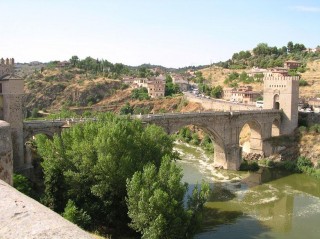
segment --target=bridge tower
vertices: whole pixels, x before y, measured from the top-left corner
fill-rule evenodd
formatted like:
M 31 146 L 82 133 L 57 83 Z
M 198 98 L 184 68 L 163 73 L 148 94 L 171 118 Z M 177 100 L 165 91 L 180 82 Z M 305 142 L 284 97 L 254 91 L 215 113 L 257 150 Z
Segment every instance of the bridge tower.
M 14 59 L 8 59 L 4 60 L 3 57 L 0 61 L 0 120 L 6 121 L 10 124 L 11 132 L 12 143 L 13 153 L 13 165 L 14 171 L 19 171 L 24 169 L 24 156 L 23 133 L 23 103 L 24 83 L 23 79 L 16 75 L 14 71 Z
M 298 125 L 298 113 L 299 91 L 299 76 L 288 76 L 284 77 L 264 77 L 264 109 L 281 109 L 283 112 L 280 129 L 280 134 L 291 134 Z

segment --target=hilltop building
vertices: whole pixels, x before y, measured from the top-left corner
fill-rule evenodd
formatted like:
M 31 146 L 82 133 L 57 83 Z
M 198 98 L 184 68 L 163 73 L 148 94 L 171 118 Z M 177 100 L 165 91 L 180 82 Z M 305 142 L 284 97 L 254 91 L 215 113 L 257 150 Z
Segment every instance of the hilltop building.
M 289 69 L 296 69 L 302 65 L 300 62 L 292 60 L 287 60 L 289 61 L 284 62 L 284 68 Z
M 248 85 L 244 85 L 237 88 L 224 88 L 223 93 L 223 99 L 233 101 L 231 102 L 236 102 L 248 104 L 253 104 L 261 95 L 261 93 L 252 90 L 252 86 Z
M 164 97 L 165 93 L 165 78 L 163 75 L 159 75 L 159 76 L 149 78 L 134 78 L 133 82 L 131 86 L 134 88 L 139 88 L 143 87 L 147 88 L 148 92 L 148 95 L 152 98 L 157 98 Z M 132 82 L 132 78 L 128 81 Z

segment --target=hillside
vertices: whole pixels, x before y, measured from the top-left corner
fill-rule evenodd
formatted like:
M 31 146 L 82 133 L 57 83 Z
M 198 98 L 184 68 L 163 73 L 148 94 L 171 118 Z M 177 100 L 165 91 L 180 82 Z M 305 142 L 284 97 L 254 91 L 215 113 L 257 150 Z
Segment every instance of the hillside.
M 148 113 L 183 112 L 196 111 L 203 108 L 197 103 L 187 102 L 182 96 L 170 97 L 160 99 L 142 100 L 137 100 L 131 99 L 131 88 L 126 85 L 119 79 L 112 79 L 95 74 L 91 74 L 76 68 L 51 68 L 33 72 L 26 77 L 25 82 L 25 106 L 29 113 L 35 109 L 51 112 L 57 112 L 63 108 L 72 110 L 80 113 L 86 111 L 112 111 L 118 113 L 128 102 L 132 108 L 134 113 Z
M 300 96 L 305 98 L 314 97 L 320 94 L 320 59 L 315 61 L 311 61 L 307 63 L 306 68 L 306 72 L 301 74 L 301 79 L 307 80 L 308 86 L 300 87 L 300 93 L 299 91 Z M 235 72 L 240 73 L 244 71 L 248 73 L 250 69 L 233 70 L 215 66 L 214 66 L 200 70 L 205 78 L 208 79 L 208 83 L 214 86 L 219 85 L 226 87 L 223 82 L 230 73 Z M 252 85 L 254 90 L 259 91 L 263 90 L 263 84 L 259 83 L 255 83 L 250 85 Z

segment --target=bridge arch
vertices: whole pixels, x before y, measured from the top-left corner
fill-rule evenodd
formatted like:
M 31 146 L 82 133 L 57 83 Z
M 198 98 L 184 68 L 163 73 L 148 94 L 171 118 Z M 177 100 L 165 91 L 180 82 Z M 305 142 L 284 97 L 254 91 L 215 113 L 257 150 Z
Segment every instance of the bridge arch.
M 227 152 L 227 146 L 225 142 L 221 136 L 214 127 L 211 126 L 207 123 L 202 122 L 194 120 L 191 120 L 187 118 L 186 120 L 181 120 L 177 121 L 173 124 L 168 124 L 164 122 L 152 122 L 157 125 L 162 127 L 166 130 L 168 134 L 173 134 L 177 132 L 184 127 L 192 125 L 197 127 L 204 131 L 206 133 L 207 133 L 214 145 L 214 165 L 225 168 L 225 169 L 228 168 L 228 163 L 226 154 Z
M 34 130 L 26 132 L 25 131 L 24 138 L 24 144 L 28 141 L 33 137 L 37 135 L 42 134 L 46 135 L 48 138 L 52 139 L 54 135 L 55 133 L 57 133 L 50 130 L 46 130 L 43 129 L 39 130 Z
M 34 158 L 34 154 L 33 150 L 34 146 L 33 147 L 31 139 L 32 140 L 34 136 L 39 135 L 45 135 L 47 138 L 52 139 L 54 134 L 53 132 L 46 130 L 38 130 L 30 132 L 28 134 L 24 135 L 24 145 L 23 143 L 24 151 L 24 170 L 26 173 L 26 170 L 30 169 L 34 169 L 34 167 L 38 167 L 39 166 L 34 164 L 39 164 L 39 162 L 35 163 Z
M 239 140 L 239 144 L 241 148 L 242 146 L 242 155 L 251 154 L 258 154 L 263 155 L 263 142 L 262 127 L 260 123 L 256 120 L 245 121 L 241 126 L 240 124 Z

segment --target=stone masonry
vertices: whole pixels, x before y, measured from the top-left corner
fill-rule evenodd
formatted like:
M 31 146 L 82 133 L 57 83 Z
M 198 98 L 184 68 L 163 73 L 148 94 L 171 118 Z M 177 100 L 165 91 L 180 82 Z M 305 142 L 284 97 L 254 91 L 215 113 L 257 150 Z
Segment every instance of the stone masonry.
M 14 59 L 0 59 L 0 120 L 4 120 L 10 124 L 13 152 L 13 161 L 14 171 L 19 171 L 24 170 L 24 155 L 23 132 L 23 105 L 24 83 L 23 79 L 14 74 Z
M 11 131 L 10 124 L 4 121 L 0 121 L 0 179 L 11 185 L 13 184 L 12 180 L 13 172 L 13 156 L 12 148 Z

